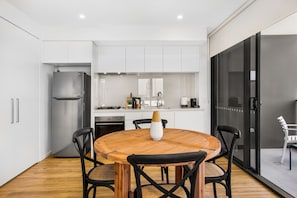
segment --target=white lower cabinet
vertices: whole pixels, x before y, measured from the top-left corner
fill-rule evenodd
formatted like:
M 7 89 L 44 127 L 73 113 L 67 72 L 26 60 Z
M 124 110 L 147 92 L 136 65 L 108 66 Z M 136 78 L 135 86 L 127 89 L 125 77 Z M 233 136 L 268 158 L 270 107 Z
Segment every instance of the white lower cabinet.
M 39 109 L 38 74 L 40 63 L 40 54 L 41 42 L 37 39 L 20 29 L 0 18 L 0 66 L 0 88 L 1 92 L 0 103 L 0 116 L 1 120 L 0 129 L 0 155 L 1 159 L 0 178 L 0 187 L 4 184 L 21 173 L 34 164 L 38 162 L 39 146 Z
M 142 119 L 142 112 L 126 112 L 125 115 L 125 130 L 135 129 L 135 127 L 133 123 L 133 120 L 140 119 Z
M 135 129 L 135 127 L 133 124 L 133 120 L 140 119 L 151 119 L 152 117 L 153 111 L 148 111 L 150 112 L 129 112 L 125 113 L 125 128 L 126 130 L 131 129 Z M 172 111 L 160 111 L 160 115 L 161 119 L 166 119 L 168 122 L 166 126 L 168 128 L 174 128 L 174 112 Z M 150 127 L 148 124 L 147 127 Z
M 193 130 L 208 133 L 207 128 L 207 124 L 205 123 L 206 119 L 205 118 L 204 111 L 198 110 L 175 110 L 177 111 L 171 110 L 167 111 L 165 110 L 161 110 L 159 111 L 161 119 L 166 119 L 168 122 L 166 126 L 166 128 L 177 128 Z M 95 113 L 94 116 L 125 116 L 125 130 L 135 129 L 135 127 L 133 123 L 133 120 L 140 119 L 148 119 L 152 118 L 153 110 L 151 111 L 143 111 L 139 110 L 131 111 L 128 110 L 127 112 L 102 113 Z M 148 128 L 151 125 L 147 125 Z
M 204 111 L 194 111 L 186 110 L 184 111 L 176 111 L 175 114 L 175 118 L 174 122 L 175 124 L 175 128 L 178 128 L 192 130 L 198 131 L 206 133 L 210 133 L 207 131 L 206 117 L 205 119 Z

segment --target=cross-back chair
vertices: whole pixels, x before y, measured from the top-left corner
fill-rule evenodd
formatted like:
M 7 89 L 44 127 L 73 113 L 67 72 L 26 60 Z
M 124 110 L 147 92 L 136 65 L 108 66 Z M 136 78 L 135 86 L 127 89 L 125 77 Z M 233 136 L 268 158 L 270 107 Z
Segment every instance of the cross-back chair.
M 93 160 L 90 156 L 91 149 L 91 145 L 94 141 L 93 134 L 93 128 L 82 128 L 73 133 L 73 138 L 72 140 L 76 148 L 79 153 L 80 157 L 82 173 L 83 189 L 83 198 L 87 198 L 90 191 L 93 189 L 93 198 L 97 197 L 96 196 L 96 187 L 101 186 L 106 187 L 114 191 L 114 187 L 112 186 L 114 183 L 114 164 L 104 164 L 96 160 L 96 155 L 93 151 Z M 92 165 L 90 169 L 87 168 L 90 162 Z
M 144 127 L 148 127 L 146 126 L 152 122 L 152 119 L 139 119 L 137 120 L 133 120 L 133 123 L 135 127 L 135 129 L 140 129 Z M 161 167 L 161 177 L 163 182 L 164 178 L 164 173 L 166 177 L 166 182 L 169 183 L 169 175 L 168 168 L 166 167 Z M 165 119 L 161 119 L 161 121 L 163 128 L 166 128 L 166 124 L 169 122 Z
M 165 198 L 170 197 L 176 198 L 181 197 L 193 198 L 194 197 L 196 181 L 197 171 L 201 163 L 206 157 L 207 153 L 203 151 L 196 152 L 185 153 L 173 154 L 146 155 L 131 155 L 127 157 L 128 162 L 133 166 L 136 182 L 136 188 L 134 192 L 134 197 L 141 198 L 145 195 L 150 198 L 159 197 Z M 162 165 L 171 166 L 169 165 L 178 166 L 185 166 L 190 163 L 192 164 L 193 168 L 185 174 L 184 174 L 182 179 L 176 183 L 170 184 L 164 183 L 160 183 L 150 176 L 144 171 L 146 170 L 141 167 L 145 166 L 156 165 Z M 189 190 L 185 185 L 185 181 L 190 178 L 191 183 Z M 146 181 L 149 184 L 142 184 Z
M 216 184 L 220 184 L 224 186 L 226 191 L 226 195 L 230 198 L 232 197 L 231 184 L 231 173 L 234 154 L 234 150 L 236 143 L 236 141 L 241 137 L 241 133 L 240 130 L 230 126 L 219 125 L 217 128 L 215 136 L 221 141 L 221 152 L 216 156 L 205 163 L 205 182 L 206 184 L 211 183 L 213 184 L 213 188 L 214 196 L 217 197 Z M 226 157 L 228 160 L 227 166 L 228 167 L 224 168 L 216 163 L 217 158 L 218 159 L 222 157 Z

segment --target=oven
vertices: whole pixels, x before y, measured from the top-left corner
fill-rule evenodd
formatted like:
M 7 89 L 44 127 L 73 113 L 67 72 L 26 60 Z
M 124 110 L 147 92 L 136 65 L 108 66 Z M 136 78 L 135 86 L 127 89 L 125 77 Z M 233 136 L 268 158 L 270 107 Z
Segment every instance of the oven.
M 95 139 L 112 132 L 124 130 L 125 128 L 125 117 L 123 116 L 107 116 L 103 117 L 101 116 L 99 117 L 95 117 Z

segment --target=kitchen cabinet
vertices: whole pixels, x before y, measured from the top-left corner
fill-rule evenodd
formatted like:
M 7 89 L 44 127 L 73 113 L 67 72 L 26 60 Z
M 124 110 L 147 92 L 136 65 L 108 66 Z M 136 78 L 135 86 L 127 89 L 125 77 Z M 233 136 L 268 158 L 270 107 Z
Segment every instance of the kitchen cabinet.
M 153 111 L 146 111 L 142 112 L 126 112 L 125 115 L 125 128 L 126 130 L 131 129 L 135 129 L 135 127 L 133 123 L 133 120 L 140 119 L 151 119 L 152 117 Z M 172 111 L 165 111 L 161 110 L 163 111 L 159 111 L 161 119 L 167 119 L 168 123 L 167 123 L 166 127 L 170 128 L 174 128 L 174 112 Z M 149 125 L 146 127 L 150 127 Z
M 93 45 L 91 41 L 44 41 L 43 43 L 43 47 L 42 62 L 45 63 L 75 63 L 75 64 L 79 63 L 84 64 L 93 62 L 92 61 L 92 57 Z
M 144 118 L 142 116 L 142 112 L 126 112 L 125 115 L 125 130 L 134 129 L 135 129 L 135 127 L 133 123 L 133 120 L 140 119 Z
M 94 72 L 100 73 L 109 72 L 113 73 L 124 72 L 136 72 L 140 73 L 159 72 L 199 72 L 200 64 L 206 64 L 201 59 L 207 55 L 202 53 L 204 48 L 198 44 L 186 45 L 179 44 L 171 45 L 166 45 L 164 46 L 160 44 L 151 45 L 147 45 L 111 45 L 101 46 L 97 47 L 97 51 L 95 58 Z
M 200 48 L 197 46 L 185 46 L 181 47 L 181 58 L 182 72 L 199 72 L 199 62 L 201 57 L 200 56 Z
M 175 124 L 174 126 L 174 111 L 170 111 L 163 110 L 159 111 L 161 120 L 162 119 L 166 119 L 168 122 L 166 126 L 168 128 L 174 128 Z M 146 118 L 150 118 L 151 120 L 153 112 L 153 111 L 149 112 L 143 112 L 142 118 L 144 119 Z
M 1 159 L 0 178 L 0 186 L 7 182 L 37 162 L 39 153 L 39 104 L 39 87 L 38 83 L 40 60 L 41 42 L 31 35 L 12 24 L 0 18 L 0 66 L 0 88 L 1 92 L 0 103 L 0 116 L 1 120 L 0 129 L 0 155 Z
M 190 110 L 186 110 L 184 111 L 176 111 L 175 114 L 175 128 L 179 128 L 183 129 L 194 130 L 206 133 L 210 134 L 209 133 L 209 131 L 207 131 L 206 121 L 207 121 L 205 117 L 204 111 Z
M 159 46 L 148 46 L 150 47 L 145 47 L 145 72 L 163 72 L 163 48 Z
M 166 126 L 168 128 L 176 128 L 185 129 L 203 132 L 209 134 L 208 127 L 206 123 L 207 119 L 205 117 L 205 111 L 194 109 L 193 110 L 189 109 L 182 110 L 182 109 L 175 110 L 171 109 L 167 110 L 161 109 L 163 110 L 159 110 L 160 115 L 161 119 L 166 119 L 168 122 Z M 107 113 L 94 113 L 94 116 L 125 116 L 125 130 L 134 129 L 135 129 L 135 127 L 133 123 L 133 120 L 140 119 L 150 119 L 152 118 L 153 110 L 124 110 L 126 111 Z
M 163 48 L 163 68 L 164 72 L 180 72 L 182 71 L 181 64 L 181 48 L 178 46 L 167 46 Z
M 129 72 L 143 72 L 145 71 L 144 66 L 145 59 L 144 56 L 144 47 L 132 46 L 128 46 L 130 47 L 126 47 L 126 70 L 124 71 Z
M 96 60 L 94 71 L 99 73 L 106 72 L 116 73 L 121 72 L 126 72 L 125 58 L 126 60 L 125 47 L 123 46 L 98 46 L 98 51 L 95 58 Z

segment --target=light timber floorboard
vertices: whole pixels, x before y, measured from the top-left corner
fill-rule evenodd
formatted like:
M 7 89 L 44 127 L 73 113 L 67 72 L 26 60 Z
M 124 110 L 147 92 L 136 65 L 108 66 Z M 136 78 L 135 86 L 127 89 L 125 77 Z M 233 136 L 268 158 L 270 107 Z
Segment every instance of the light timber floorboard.
M 0 198 L 8 197 L 11 198 L 65 198 L 82 198 L 81 168 L 79 158 L 59 158 L 49 157 L 35 165 L 0 188 Z M 244 198 L 256 197 L 259 198 L 268 198 L 279 197 L 253 178 L 237 167 L 233 165 L 232 180 L 232 187 L 233 197 Z M 109 198 L 114 196 L 113 192 L 106 188 L 102 187 L 97 189 L 97 197 L 105 198 Z M 206 187 L 206 198 L 213 197 L 212 192 L 212 185 L 208 184 Z M 150 168 L 151 174 L 155 174 L 155 177 L 160 177 L 160 168 Z M 219 187 L 218 190 L 218 197 L 225 197 L 223 188 Z M 170 169 L 170 178 L 173 182 L 174 174 L 174 169 Z M 134 175 L 132 175 L 132 189 L 134 186 Z M 226 164 L 226 160 L 223 160 L 219 163 Z

